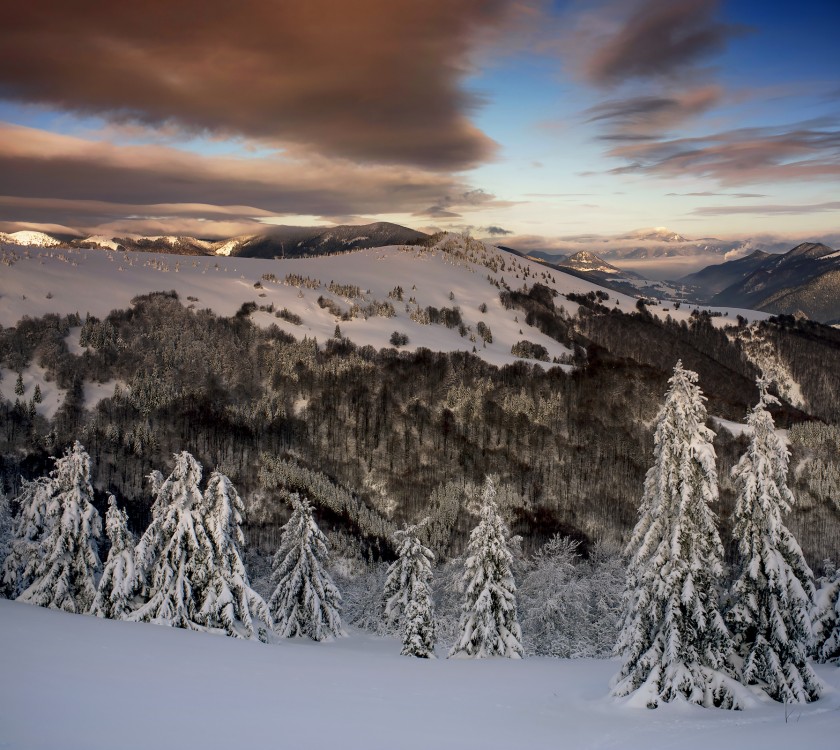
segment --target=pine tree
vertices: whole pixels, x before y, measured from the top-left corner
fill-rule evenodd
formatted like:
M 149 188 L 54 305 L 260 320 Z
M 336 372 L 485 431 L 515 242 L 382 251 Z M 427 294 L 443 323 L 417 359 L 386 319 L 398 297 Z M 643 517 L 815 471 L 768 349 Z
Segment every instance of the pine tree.
M 511 567 L 513 560 L 507 541 L 507 530 L 495 503 L 496 490 L 493 482 L 488 476 L 484 484 L 479 525 L 472 531 L 468 545 L 464 576 L 465 594 L 458 627 L 459 635 L 449 654 L 450 657 L 481 658 L 496 656 L 519 659 L 524 655 L 520 625 L 517 618 L 516 587 Z
M 654 464 L 646 474 L 639 518 L 625 552 L 630 558 L 626 579 L 623 626 L 615 650 L 623 659 L 623 667 L 613 681 L 613 695 L 625 696 L 640 689 L 648 707 L 680 698 L 699 705 L 739 708 L 738 685 L 730 676 L 728 661 L 732 642 L 718 607 L 717 581 L 723 576 L 723 550 L 709 504 L 719 499 L 712 431 L 705 426 L 706 412 L 696 374 L 677 362 L 664 403 L 656 420 Z
M 111 546 L 97 590 L 96 595 L 89 613 L 98 617 L 118 620 L 124 619 L 130 611 L 132 599 L 135 591 L 134 539 L 128 528 L 128 521 L 126 511 L 117 507 L 115 496 L 109 495 L 105 526 L 107 536 Z
M 387 624 L 391 626 L 400 625 L 403 643 L 401 654 L 423 658 L 434 658 L 435 629 L 431 588 L 433 553 L 419 541 L 418 532 L 427 519 L 419 525 L 407 526 L 393 535 L 399 557 L 388 569 L 384 590 L 384 613 Z
M 14 389 L 14 393 L 18 396 L 22 396 L 24 393 L 24 386 L 22 377 L 22 373 L 19 372 L 16 381 Z
M 5 557 L 2 572 L 2 593 L 11 600 L 17 598 L 34 580 L 35 571 L 42 557 L 42 544 L 49 532 L 52 520 L 47 513 L 47 507 L 53 492 L 53 480 L 48 477 L 42 477 L 32 481 L 23 480 L 23 489 L 15 501 L 19 508 L 18 514 L 13 523 L 13 532 L 8 551 Z
M 739 652 L 744 659 L 741 674 L 743 684 L 760 684 L 773 699 L 787 703 L 805 702 L 819 698 L 821 686 L 806 658 L 813 642 L 810 614 L 815 594 L 812 573 L 797 542 L 782 521 L 782 514 L 788 512 L 795 501 L 787 483 L 789 452 L 774 431 L 774 422 L 766 406 L 779 401 L 767 392 L 767 381 L 759 379 L 760 399 L 747 418 L 751 433 L 749 448 L 731 472 L 737 491 L 733 532 L 739 551 L 739 573 L 732 590 L 733 605 L 727 616 Z
M 40 384 L 36 384 L 32 399 L 33 403 L 38 404 L 42 403 L 42 392 L 40 386 Z
M 294 492 L 289 498 L 293 513 L 283 528 L 280 546 L 274 558 L 272 580 L 275 587 L 269 605 L 277 633 L 284 637 L 307 636 L 318 642 L 342 635 L 339 609 L 341 596 L 324 567 L 328 554 L 327 540 L 314 521 L 312 504 Z
M 244 547 L 244 539 L 241 527 L 244 510 L 243 502 L 229 478 L 218 472 L 213 472 L 204 493 L 203 512 L 203 521 L 211 548 L 210 555 L 212 562 L 200 611 L 205 623 L 211 627 L 223 627 L 229 636 L 255 638 L 253 623 L 254 617 L 258 617 L 270 627 L 273 625 L 268 606 L 259 594 L 251 588 L 240 550 Z
M 836 568 L 828 559 L 825 563 L 825 574 L 820 580 L 820 585 L 817 593 L 814 614 L 814 633 L 815 637 L 814 652 L 818 661 L 823 662 L 840 662 L 840 568 Z
M 0 561 L 4 562 L 7 558 L 11 551 L 14 534 L 14 524 L 9 501 L 4 492 L 0 488 Z M 0 596 L 3 592 L 2 577 L 0 574 Z
M 20 601 L 75 613 L 86 613 L 94 600 L 101 566 L 98 550 L 98 543 L 101 537 L 101 519 L 93 504 L 93 489 L 90 483 L 90 457 L 77 440 L 56 463 L 51 475 L 52 493 L 46 507 L 50 531 L 42 541 L 43 552 L 35 568 L 31 583 L 19 596 Z
M 201 595 L 209 577 L 209 539 L 195 512 L 201 506 L 203 499 L 198 487 L 202 474 L 202 467 L 187 451 L 175 455 L 175 466 L 169 477 L 161 484 L 154 504 L 152 521 L 135 549 L 136 584 L 146 602 L 125 618 L 135 621 L 145 621 L 196 630 L 205 630 L 200 608 Z

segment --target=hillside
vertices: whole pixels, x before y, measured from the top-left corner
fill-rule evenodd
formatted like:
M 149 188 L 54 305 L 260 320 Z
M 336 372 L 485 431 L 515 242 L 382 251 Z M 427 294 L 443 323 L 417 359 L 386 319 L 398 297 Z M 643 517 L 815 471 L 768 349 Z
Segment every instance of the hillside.
M 472 240 L 449 236 L 430 247 L 395 246 L 306 259 L 264 260 L 231 257 L 197 258 L 84 249 L 3 250 L 0 292 L 1 448 L 7 485 L 41 470 L 55 450 L 79 437 L 97 457 L 95 483 L 101 492 L 116 492 L 138 531 L 148 522 L 149 500 L 143 478 L 156 468 L 164 471 L 173 452 L 189 448 L 205 466 L 224 466 L 249 503 L 252 543 L 268 553 L 284 520 L 283 505 L 261 475 L 269 455 L 299 465 L 301 490 L 316 477 L 356 500 L 323 502 L 323 518 L 336 533 L 350 533 L 375 555 L 387 554 L 392 525 L 431 514 L 442 525 L 435 547 L 442 560 L 461 552 L 472 523 L 469 494 L 488 472 L 497 474 L 508 502 L 506 517 L 531 552 L 556 531 L 583 541 L 621 544 L 636 516 L 639 491 L 652 451 L 651 425 L 676 358 L 699 374 L 712 416 L 740 423 L 754 401 L 757 367 L 773 371 L 786 402 L 775 416 L 781 428 L 810 417 L 840 422 L 840 383 L 823 376 L 840 364 L 840 345 L 834 329 L 766 320 L 767 314 L 735 309 L 697 309 L 689 305 L 645 305 L 585 280 Z M 815 563 L 837 547 L 840 513 L 830 496 L 802 485 L 805 500 L 790 519 L 802 546 Z M 723 478 L 738 456 L 738 438 L 722 431 L 716 446 Z M 721 511 L 724 537 L 732 500 L 731 489 L 724 487 Z M 19 372 L 24 393 L 14 393 Z M 43 401 L 32 401 L 36 385 Z
M 803 314 L 811 319 L 827 323 L 840 320 L 840 254 L 832 248 L 820 243 L 802 243 L 781 256 L 771 256 L 765 259 L 751 272 L 713 296 L 710 301 L 714 304 L 742 305 L 776 314 Z
M 708 299 L 727 288 L 741 281 L 752 273 L 772 256 L 760 250 L 755 251 L 744 257 L 718 264 L 712 264 L 696 272 L 683 277 L 679 281 L 697 288 L 697 294 Z

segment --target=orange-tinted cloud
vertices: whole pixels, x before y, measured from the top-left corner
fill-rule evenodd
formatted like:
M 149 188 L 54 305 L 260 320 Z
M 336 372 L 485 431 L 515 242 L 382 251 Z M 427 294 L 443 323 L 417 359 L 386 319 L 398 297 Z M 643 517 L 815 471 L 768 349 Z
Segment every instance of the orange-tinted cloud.
M 154 0 L 142 3 L 107 0 L 48 0 L 8 4 L 0 24 L 0 97 L 120 120 L 226 135 L 236 134 L 363 162 L 419 165 L 435 169 L 462 169 L 490 158 L 496 145 L 469 121 L 469 114 L 480 103 L 462 87 L 473 44 L 489 33 L 499 33 L 516 8 L 512 0 L 331 0 Z
M 120 146 L 23 127 L 0 125 L 0 172 L 5 190 L 14 194 L 0 198 L 0 220 L 59 223 L 92 226 L 132 216 L 149 219 L 215 222 L 256 222 L 269 216 L 301 214 L 325 217 L 406 213 L 425 214 L 427 207 L 445 204 L 453 213 L 493 202 L 493 195 L 474 190 L 450 176 L 433 171 L 389 165 L 360 165 L 347 160 L 313 156 L 293 158 L 282 155 L 258 158 L 209 157 L 159 145 Z

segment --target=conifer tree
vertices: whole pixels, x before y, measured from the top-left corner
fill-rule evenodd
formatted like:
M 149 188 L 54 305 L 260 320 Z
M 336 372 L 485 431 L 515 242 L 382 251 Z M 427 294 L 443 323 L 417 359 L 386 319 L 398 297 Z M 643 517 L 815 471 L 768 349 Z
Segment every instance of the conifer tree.
M 656 420 L 654 464 L 647 472 L 638 520 L 625 552 L 630 558 L 626 580 L 623 624 L 615 650 L 623 659 L 623 667 L 613 681 L 613 694 L 622 697 L 641 689 L 648 707 L 680 698 L 703 706 L 739 707 L 738 686 L 732 678 L 728 662 L 732 642 L 718 607 L 717 581 L 723 576 L 723 550 L 709 504 L 718 500 L 718 485 L 711 431 L 706 426 L 705 399 L 696 383 L 698 376 L 677 361 L 664 404 Z
M 169 477 L 161 484 L 154 504 L 152 521 L 135 549 L 136 584 L 146 602 L 125 618 L 135 621 L 147 621 L 186 629 L 205 630 L 200 609 L 201 595 L 209 577 L 209 539 L 195 511 L 202 505 L 202 496 L 198 487 L 202 474 L 202 467 L 187 451 L 175 455 L 175 466 Z
M 93 489 L 90 483 L 90 457 L 77 440 L 56 463 L 55 468 L 51 473 L 51 494 L 46 506 L 49 530 L 42 542 L 42 554 L 35 567 L 31 582 L 19 597 L 21 601 L 75 613 L 86 613 L 94 600 L 101 564 L 98 552 L 98 543 L 101 537 L 101 519 L 93 504 Z
M 229 478 L 218 472 L 213 472 L 204 493 L 203 501 L 203 521 L 211 548 L 210 555 L 212 561 L 200 611 L 205 622 L 212 627 L 223 627 L 229 636 L 255 638 L 253 621 L 256 616 L 271 627 L 272 621 L 268 606 L 259 594 L 251 588 L 243 560 L 241 551 L 244 546 L 244 539 L 241 527 L 244 510 L 243 502 Z
M 5 561 L 11 550 L 12 541 L 14 537 L 14 524 L 9 501 L 1 487 L 0 490 L 0 564 Z M 2 592 L 2 575 L 0 575 L 0 592 Z
M 814 614 L 814 633 L 815 637 L 814 652 L 818 662 L 840 662 L 840 568 L 836 568 L 832 562 L 828 560 L 824 562 L 825 574 L 821 579 L 819 588 L 817 592 Z
M 118 507 L 114 496 L 110 495 L 108 501 L 109 506 L 106 515 L 105 529 L 111 546 L 97 590 L 96 595 L 89 613 L 98 617 L 118 620 L 124 619 L 130 610 L 135 587 L 134 539 L 128 528 L 127 512 Z
M 339 610 L 341 596 L 324 567 L 328 554 L 327 540 L 314 521 L 312 505 L 295 492 L 288 497 L 293 510 L 290 519 L 283 527 L 281 543 L 273 562 L 272 582 L 275 587 L 269 605 L 277 633 L 285 637 L 305 636 L 320 641 L 343 635 Z
M 19 372 L 16 381 L 14 389 L 14 393 L 18 396 L 22 396 L 24 393 L 24 386 L 22 377 L 22 373 Z
M 384 590 L 384 614 L 388 626 L 400 625 L 403 643 L 401 654 L 423 658 L 434 658 L 435 630 L 431 586 L 433 553 L 419 541 L 418 532 L 428 519 L 420 524 L 406 527 L 393 535 L 399 557 L 388 569 Z
M 507 530 L 497 508 L 495 500 L 496 491 L 493 481 L 487 476 L 483 489 L 480 522 L 471 533 L 464 573 L 465 596 L 462 606 L 457 639 L 450 652 L 449 657 L 482 658 L 497 656 L 509 658 L 522 658 L 524 654 L 521 631 L 517 616 L 516 587 L 512 571 L 513 558 L 508 547 Z
M 789 452 L 775 432 L 773 420 L 766 406 L 779 401 L 767 392 L 768 381 L 759 379 L 760 398 L 747 419 L 751 432 L 749 448 L 731 472 L 737 491 L 733 532 L 739 551 L 739 572 L 732 590 L 733 606 L 727 614 L 736 647 L 744 659 L 740 677 L 744 684 L 760 684 L 773 699 L 787 703 L 806 702 L 818 698 L 822 687 L 807 660 L 813 641 L 810 615 L 815 593 L 812 573 L 797 542 L 782 521 L 782 514 L 789 512 L 795 500 L 787 484 Z
M 3 595 L 10 599 L 15 599 L 32 583 L 36 569 L 42 557 L 42 544 L 49 531 L 52 519 L 47 515 L 47 507 L 53 492 L 53 480 L 48 477 L 42 477 L 32 481 L 24 480 L 22 490 L 16 499 L 19 511 L 13 522 L 13 532 L 4 561 L 0 583 Z

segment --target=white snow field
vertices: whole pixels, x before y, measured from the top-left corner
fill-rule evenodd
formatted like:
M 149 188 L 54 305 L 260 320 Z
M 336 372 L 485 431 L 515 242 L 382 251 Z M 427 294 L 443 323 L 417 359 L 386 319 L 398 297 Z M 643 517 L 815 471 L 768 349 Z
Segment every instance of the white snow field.
M 404 750 L 437 748 L 523 750 L 550 748 L 648 750 L 808 749 L 836 748 L 840 722 L 840 667 L 815 665 L 828 687 L 823 698 L 809 705 L 787 707 L 762 698 L 745 711 L 735 712 L 677 703 L 651 710 L 609 697 L 607 683 L 618 667 L 617 661 L 550 659 L 425 660 L 399 656 L 400 642 L 351 630 L 349 637 L 324 644 L 295 638 L 270 645 L 140 623 L 114 622 L 0 599 L 0 748 L 89 750 L 254 748 Z
M 388 347 L 390 334 L 397 330 L 409 335 L 408 351 L 424 346 L 435 351 L 473 351 L 492 364 L 503 365 L 517 360 L 510 347 L 523 338 L 546 347 L 550 358 L 571 354 L 566 347 L 524 323 L 524 313 L 502 308 L 498 288 L 487 279 L 504 280 L 514 290 L 539 281 L 561 294 L 599 291 L 597 285 L 472 240 L 470 259 L 433 249 L 393 246 L 318 258 L 265 260 L 222 256 L 184 256 L 83 249 L 0 246 L 0 325 L 13 326 L 24 316 L 36 317 L 49 313 L 89 313 L 103 319 L 112 309 L 128 307 L 134 295 L 176 289 L 183 304 L 232 316 L 245 301 L 287 309 L 303 318 L 299 326 L 264 312 L 255 312 L 250 318 L 259 325 L 275 324 L 297 338 L 316 337 L 320 343 L 333 336 L 337 321 L 343 335 L 360 346 Z M 478 335 L 475 342 L 442 325 L 424 325 L 411 319 L 406 307 L 460 307 L 464 321 L 474 331 L 481 320 L 491 329 L 493 341 L 485 346 Z M 353 302 L 361 306 L 376 301 L 393 303 L 396 317 L 369 316 L 342 322 L 316 302 L 321 295 L 347 311 Z M 769 317 L 760 312 L 720 308 L 721 316 L 712 319 L 716 327 L 734 323 L 737 313 L 753 321 Z M 683 304 L 678 311 L 667 304 L 649 307 L 651 314 L 687 321 L 694 306 Z M 329 283 L 358 286 L 364 297 L 350 299 L 328 291 Z M 637 299 L 610 291 L 609 307 L 618 303 L 623 311 L 634 311 Z M 289 273 L 321 282 L 317 289 L 283 283 Z M 579 305 L 557 296 L 555 303 L 574 316 Z M 397 285 L 403 287 L 403 303 L 387 296 Z M 78 330 L 67 339 L 72 352 L 78 353 Z M 481 303 L 488 305 L 486 314 L 478 310 Z

